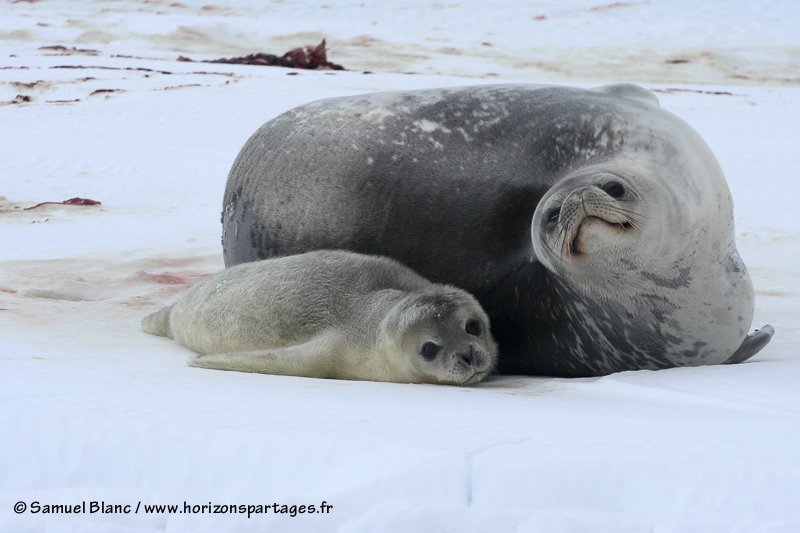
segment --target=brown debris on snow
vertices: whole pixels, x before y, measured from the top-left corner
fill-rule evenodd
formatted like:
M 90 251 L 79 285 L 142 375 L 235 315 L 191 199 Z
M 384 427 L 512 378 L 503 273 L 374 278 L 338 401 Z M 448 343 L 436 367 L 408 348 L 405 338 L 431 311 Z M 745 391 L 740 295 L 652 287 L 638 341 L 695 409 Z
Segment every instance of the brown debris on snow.
M 303 69 L 317 69 L 346 70 L 343 66 L 327 61 L 326 41 L 324 40 L 318 45 L 292 49 L 281 56 L 263 53 L 256 53 L 245 56 L 201 61 L 208 63 L 239 64 L 265 66 L 274 66 Z M 194 60 L 184 56 L 179 56 L 177 60 L 184 62 L 193 62 Z
M 47 46 L 42 46 L 37 49 L 41 50 L 56 53 L 55 55 L 88 55 L 95 56 L 99 55 L 99 51 L 94 49 L 85 49 L 74 47 L 68 47 L 61 45 L 49 45 Z
M 649 89 L 653 92 L 663 93 L 667 94 L 672 93 L 684 92 L 700 94 L 711 95 L 738 96 L 745 96 L 739 94 L 735 95 L 734 93 L 726 91 L 721 91 L 703 90 L 683 88 L 666 88 L 662 89 Z
M 46 68 L 55 69 L 82 69 L 91 70 L 95 69 L 100 70 L 131 71 L 169 75 L 177 74 L 196 75 L 216 75 L 230 77 L 235 77 L 235 73 L 223 72 L 215 72 L 199 71 L 179 73 L 142 67 L 116 67 L 97 65 L 55 65 Z M 188 58 L 178 59 L 182 61 L 192 61 Z M 94 79 L 89 77 L 83 81 Z
M 5 101 L 0 101 L 0 106 L 13 105 L 21 104 L 25 103 L 29 103 L 32 101 L 32 97 L 28 95 L 22 94 L 17 94 L 14 99 Z
M 30 96 L 29 95 L 17 94 L 14 99 L 6 103 L 11 104 L 15 104 L 28 103 L 32 100 Z
M 45 205 L 65 205 L 86 206 L 101 205 L 100 201 L 85 198 L 76 197 L 60 202 L 50 201 L 42 202 L 33 206 L 22 209 L 25 210 L 30 210 L 38 208 Z
M 123 92 L 123 90 L 119 89 L 97 89 L 92 92 L 88 95 L 90 96 L 107 93 Z
M 42 80 L 38 80 L 33 82 L 10 82 L 10 86 L 22 89 L 32 89 L 41 84 L 46 83 Z
M 646 2 L 615 2 L 610 4 L 600 5 L 596 6 L 587 8 L 588 11 L 601 12 L 619 8 L 626 8 L 645 3 Z

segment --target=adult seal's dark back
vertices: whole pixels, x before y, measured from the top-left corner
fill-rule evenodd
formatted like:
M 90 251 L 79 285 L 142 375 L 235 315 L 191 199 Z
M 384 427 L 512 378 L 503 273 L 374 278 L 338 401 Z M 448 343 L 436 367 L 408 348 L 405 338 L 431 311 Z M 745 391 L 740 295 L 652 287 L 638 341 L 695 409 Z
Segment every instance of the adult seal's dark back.
M 488 313 L 500 348 L 501 372 L 591 377 L 617 371 L 742 361 L 761 349 L 773 335 L 771 326 L 748 336 L 754 305 L 752 284 L 734 243 L 732 200 L 720 167 L 703 140 L 683 121 L 660 108 L 654 95 L 634 85 L 614 85 L 593 90 L 523 85 L 501 85 L 372 94 L 319 101 L 296 108 L 263 125 L 245 144 L 230 173 L 223 206 L 223 243 L 226 265 L 320 249 L 340 249 L 394 257 L 433 281 L 459 286 L 474 294 Z

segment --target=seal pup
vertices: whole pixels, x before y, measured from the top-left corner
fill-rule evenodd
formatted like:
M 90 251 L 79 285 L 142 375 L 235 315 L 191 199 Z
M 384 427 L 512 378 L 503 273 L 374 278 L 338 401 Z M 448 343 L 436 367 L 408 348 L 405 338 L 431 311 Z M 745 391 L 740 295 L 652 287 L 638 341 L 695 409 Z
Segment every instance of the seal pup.
M 456 287 L 434 284 L 394 260 L 339 251 L 319 251 L 233 266 L 193 286 L 174 304 L 144 318 L 142 325 L 146 333 L 170 337 L 199 354 L 189 366 L 217 369 L 324 378 L 463 385 L 475 384 L 491 373 L 496 361 L 496 348 L 485 312 L 471 295 Z
M 570 376 L 596 376 L 618 371 L 743 361 L 767 344 L 774 330 L 768 326 L 748 337 L 755 302 L 750 278 L 735 246 L 731 195 L 718 163 L 700 136 L 680 119 L 661 108 L 654 94 L 628 83 L 592 89 L 511 84 L 371 94 L 317 101 L 288 111 L 262 126 L 245 144 L 231 169 L 222 205 L 223 242 L 226 265 L 323 248 L 340 248 L 395 258 L 434 282 L 454 284 L 474 294 L 488 313 L 500 350 L 500 372 Z

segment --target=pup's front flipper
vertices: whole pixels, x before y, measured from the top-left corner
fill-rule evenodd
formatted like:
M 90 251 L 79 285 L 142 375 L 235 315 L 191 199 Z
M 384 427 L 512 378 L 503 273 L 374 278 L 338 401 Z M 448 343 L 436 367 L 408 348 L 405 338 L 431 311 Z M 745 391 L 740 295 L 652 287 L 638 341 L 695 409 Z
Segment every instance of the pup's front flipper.
M 732 356 L 727 359 L 723 364 L 733 364 L 740 363 L 748 359 L 757 353 L 769 343 L 774 334 L 774 328 L 770 325 L 765 325 L 760 329 L 749 335 L 745 338 L 741 345 Z
M 199 356 L 189 362 L 189 366 L 213 369 L 261 373 L 279 375 L 324 378 L 331 377 L 334 365 L 334 354 L 339 340 L 336 335 L 327 334 L 317 336 L 302 344 L 254 351 L 215 353 Z

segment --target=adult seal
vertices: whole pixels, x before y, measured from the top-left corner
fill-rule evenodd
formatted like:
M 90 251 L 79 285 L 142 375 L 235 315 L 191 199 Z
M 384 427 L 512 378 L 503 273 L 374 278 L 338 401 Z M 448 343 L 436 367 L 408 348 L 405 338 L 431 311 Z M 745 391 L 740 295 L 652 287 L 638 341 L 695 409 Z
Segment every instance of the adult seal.
M 142 325 L 145 332 L 170 337 L 201 355 L 189 363 L 196 367 L 310 377 L 382 381 L 468 385 L 484 379 L 496 365 L 496 348 L 485 312 L 471 295 L 457 288 L 432 283 L 392 259 L 336 251 L 320 251 L 238 265 L 225 270 L 187 290 L 176 303 L 144 318 Z
M 731 194 L 717 161 L 703 140 L 686 123 L 662 109 L 653 93 L 625 83 L 591 90 L 525 85 L 500 85 L 370 94 L 314 102 L 286 112 L 262 126 L 243 147 L 229 175 L 222 213 L 224 255 L 228 265 L 322 248 L 336 248 L 394 257 L 433 281 L 457 285 L 475 295 L 489 315 L 500 350 L 500 372 L 590 377 L 619 371 L 743 361 L 760 350 L 774 334 L 769 325 L 748 336 L 754 308 L 753 286 L 735 245 Z

